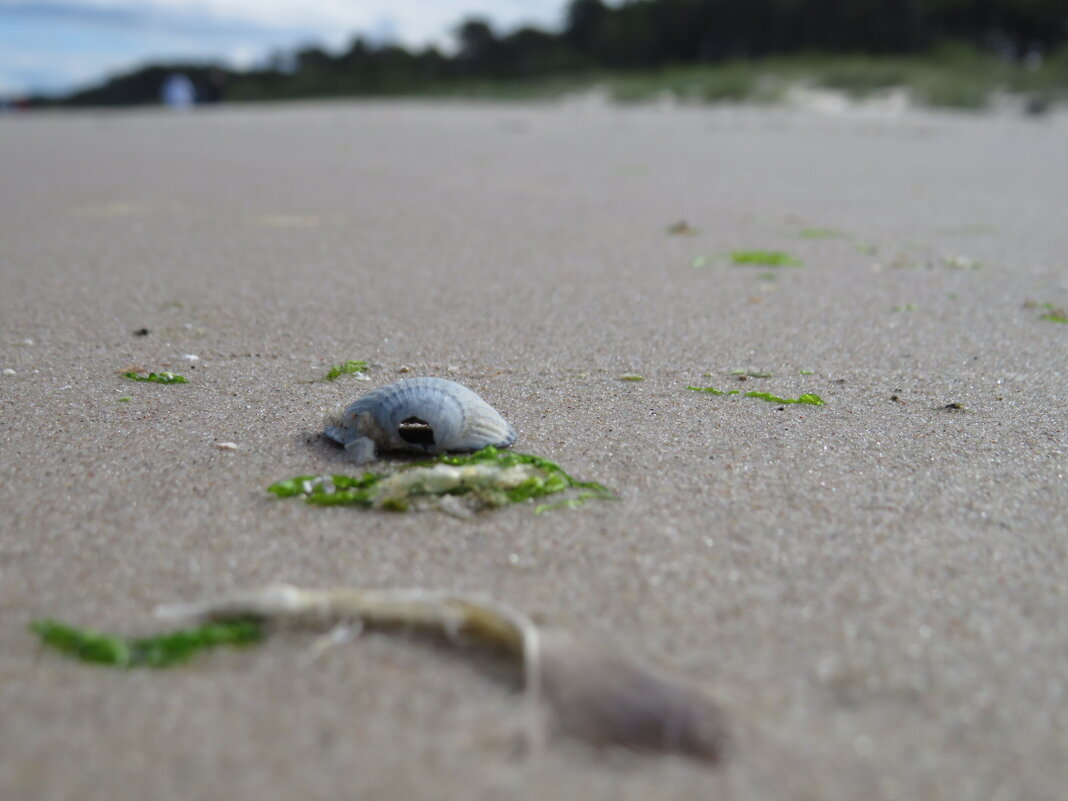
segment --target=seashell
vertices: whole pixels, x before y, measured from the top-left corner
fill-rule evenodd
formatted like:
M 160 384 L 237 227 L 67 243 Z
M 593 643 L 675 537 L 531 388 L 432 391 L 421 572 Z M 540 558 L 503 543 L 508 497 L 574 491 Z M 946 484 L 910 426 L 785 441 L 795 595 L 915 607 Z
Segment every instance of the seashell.
M 516 431 L 501 415 L 473 391 L 456 382 L 434 377 L 421 377 L 403 380 L 372 390 L 350 405 L 337 420 L 325 427 L 324 436 L 344 446 L 351 460 L 361 464 L 374 459 L 377 451 L 406 450 L 428 453 L 440 453 L 448 451 L 475 451 L 487 446 L 510 447 L 516 439 Z

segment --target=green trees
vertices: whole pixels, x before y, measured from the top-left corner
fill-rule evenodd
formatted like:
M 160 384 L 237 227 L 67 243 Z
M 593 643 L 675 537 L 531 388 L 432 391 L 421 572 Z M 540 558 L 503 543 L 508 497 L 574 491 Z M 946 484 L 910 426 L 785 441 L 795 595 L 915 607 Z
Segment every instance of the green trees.
M 316 46 L 307 46 L 258 71 L 226 74 L 223 83 L 231 100 L 307 96 L 396 94 L 440 89 L 488 80 L 516 80 L 595 69 L 636 70 L 812 51 L 876 55 L 916 53 L 947 43 L 962 44 L 993 51 L 1006 60 L 1019 60 L 1064 45 L 1068 37 L 1068 7 L 1063 0 L 627 0 L 609 5 L 602 0 L 570 0 L 559 33 L 527 27 L 500 35 L 485 18 L 474 17 L 463 20 L 456 29 L 458 52 L 449 57 L 432 48 L 415 53 L 395 45 L 375 45 L 357 36 L 347 51 L 334 55 Z M 152 65 L 65 98 L 69 104 L 123 104 L 156 102 L 163 77 L 180 69 L 200 88 L 211 80 L 211 68 L 200 65 L 157 66 Z

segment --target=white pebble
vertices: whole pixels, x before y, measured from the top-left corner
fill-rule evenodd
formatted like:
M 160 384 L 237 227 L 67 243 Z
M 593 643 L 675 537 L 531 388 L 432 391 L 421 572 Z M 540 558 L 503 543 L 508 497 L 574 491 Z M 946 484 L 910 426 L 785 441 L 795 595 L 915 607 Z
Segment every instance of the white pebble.
M 192 362 L 199 361 L 200 356 L 193 354 L 183 354 L 182 358 Z
M 220 450 L 233 451 L 238 449 L 238 445 L 236 443 L 227 441 L 228 442 L 223 442 L 217 443 L 215 447 Z
M 460 497 L 448 494 L 441 496 L 438 500 L 438 509 L 443 512 L 459 519 L 469 519 L 473 517 L 473 511 L 464 504 Z
M 16 371 L 10 368 L 6 368 L 2 371 L 4 375 L 15 375 Z

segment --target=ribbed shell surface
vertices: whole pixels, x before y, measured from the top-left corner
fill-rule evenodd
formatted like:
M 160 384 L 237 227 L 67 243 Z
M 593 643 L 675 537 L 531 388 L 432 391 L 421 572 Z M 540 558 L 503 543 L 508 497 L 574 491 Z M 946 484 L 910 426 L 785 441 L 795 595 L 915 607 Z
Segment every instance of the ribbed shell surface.
M 434 450 L 476 450 L 489 445 L 500 447 L 510 446 L 517 438 L 514 429 L 498 412 L 471 390 L 455 382 L 435 377 L 424 377 L 404 380 L 373 390 L 350 405 L 343 415 L 342 425 L 353 428 L 360 414 L 370 414 L 390 438 L 389 447 L 413 449 L 412 445 L 399 437 L 400 424 L 413 417 L 426 422 L 434 431 Z

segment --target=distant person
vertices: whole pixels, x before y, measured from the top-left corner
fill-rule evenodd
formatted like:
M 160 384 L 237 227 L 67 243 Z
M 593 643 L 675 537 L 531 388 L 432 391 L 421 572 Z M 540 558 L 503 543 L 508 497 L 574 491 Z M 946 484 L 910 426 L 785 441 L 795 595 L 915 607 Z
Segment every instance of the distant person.
M 179 110 L 191 108 L 195 101 L 195 91 L 192 81 L 185 75 L 181 73 L 173 73 L 164 80 L 161 91 L 162 102 L 170 108 Z
M 227 77 L 225 72 L 218 68 L 212 68 L 208 76 L 207 83 L 203 87 L 200 93 L 200 101 L 208 104 L 221 102 L 224 99 L 226 86 Z

